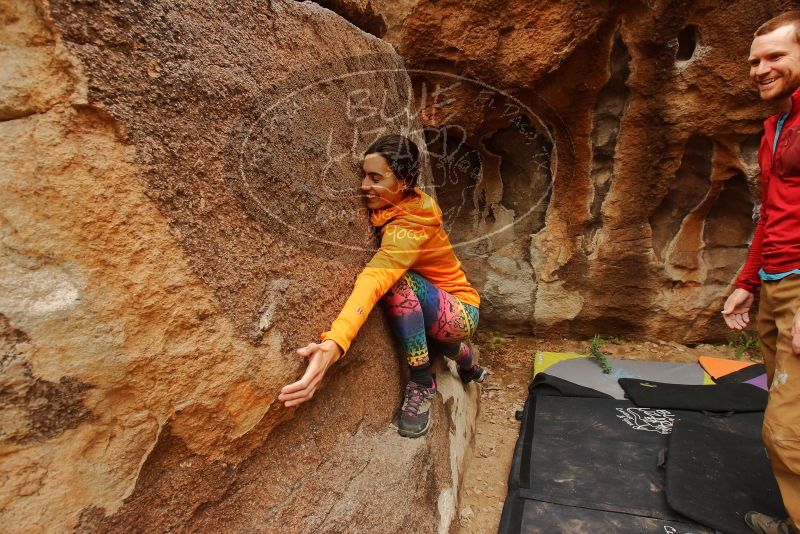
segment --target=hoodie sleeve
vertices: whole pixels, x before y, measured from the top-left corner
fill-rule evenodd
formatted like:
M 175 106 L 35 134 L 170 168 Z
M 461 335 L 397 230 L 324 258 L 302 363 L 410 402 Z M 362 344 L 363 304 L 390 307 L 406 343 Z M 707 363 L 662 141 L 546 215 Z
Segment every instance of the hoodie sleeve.
M 352 292 L 338 316 L 332 324 L 330 330 L 321 335 L 322 340 L 331 339 L 339 345 L 345 353 L 349 350 L 350 345 L 375 305 L 383 296 L 417 260 L 425 244 L 437 229 L 409 224 L 401 220 L 391 222 L 384 228 L 379 249 L 357 278 Z

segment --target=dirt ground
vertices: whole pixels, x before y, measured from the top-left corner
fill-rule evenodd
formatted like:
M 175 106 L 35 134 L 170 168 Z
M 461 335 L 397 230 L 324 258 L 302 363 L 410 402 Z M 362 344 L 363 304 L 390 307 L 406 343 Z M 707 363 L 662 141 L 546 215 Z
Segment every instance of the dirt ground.
M 515 443 L 518 436 L 520 422 L 515 419 L 515 411 L 522 409 L 527 395 L 527 386 L 532 378 L 535 353 L 541 351 L 574 352 L 587 354 L 589 341 L 546 340 L 523 336 L 484 331 L 478 333 L 476 344 L 480 351 L 480 363 L 492 373 L 482 385 L 480 405 L 473 455 L 467 465 L 460 493 L 460 507 L 456 532 L 460 534 L 473 534 L 496 533 L 507 491 L 507 482 Z M 690 347 L 671 342 L 639 342 L 616 340 L 603 345 L 603 352 L 612 358 L 658 361 L 696 362 L 698 357 L 703 355 L 736 359 L 735 348 L 725 345 L 699 345 Z M 757 353 L 745 353 L 740 359 L 759 361 Z

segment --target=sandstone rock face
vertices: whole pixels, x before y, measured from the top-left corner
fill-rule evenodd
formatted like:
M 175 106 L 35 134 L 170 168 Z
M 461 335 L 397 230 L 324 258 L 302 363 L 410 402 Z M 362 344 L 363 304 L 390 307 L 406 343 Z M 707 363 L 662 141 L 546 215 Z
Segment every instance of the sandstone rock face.
M 772 113 L 750 86 L 746 61 L 753 31 L 766 20 L 797 3 L 743 0 L 722 4 L 715 2 L 565 2 L 489 0 L 469 3 L 443 0 L 436 2 L 402 2 L 386 10 L 387 38 L 394 43 L 409 67 L 431 148 L 434 178 L 456 242 L 462 243 L 461 256 L 482 294 L 482 320 L 503 329 L 516 329 L 544 335 L 588 336 L 597 333 L 692 342 L 724 338 L 726 331 L 718 313 L 743 262 L 753 230 L 752 212 L 760 197 L 755 160 L 762 120 Z
M 415 517 L 422 532 L 447 532 L 453 516 L 461 469 L 471 436 L 476 406 L 475 388 L 464 389 L 448 367 L 438 367 L 441 396 L 434 407 L 435 428 L 424 440 L 404 440 L 388 426 L 401 399 L 402 370 L 380 311 L 374 313 L 345 359 L 337 365 L 312 403 L 288 411 L 275 400 L 281 386 L 299 377 L 305 366 L 293 349 L 315 339 L 334 317 L 373 246 L 365 211 L 355 193 L 359 150 L 384 131 L 400 131 L 420 138 L 419 125 L 407 112 L 412 90 L 400 59 L 389 46 L 315 4 L 283 1 L 175 4 L 171 2 L 124 3 L 0 1 L 0 120 L 0 480 L 0 521 L 4 532 L 401 532 Z
M 387 26 L 385 18 L 383 14 L 385 7 L 383 0 L 316 0 L 316 3 L 333 11 L 363 30 L 378 37 L 383 37 L 386 32 Z
M 613 2 L 342 0 L 313 2 L 147 3 L 0 0 L 0 434 L 0 524 L 9 532 L 404 532 L 413 518 L 419 532 L 446 532 L 451 525 L 477 401 L 474 387 L 464 390 L 450 369 L 439 362 L 435 428 L 424 440 L 403 440 L 388 426 L 400 400 L 404 377 L 379 310 L 314 400 L 294 412 L 274 401 L 281 386 L 299 376 L 305 366 L 293 349 L 317 337 L 335 315 L 374 244 L 357 191 L 359 151 L 386 131 L 406 133 L 429 145 L 428 182 L 440 200 L 459 256 L 482 294 L 482 321 L 501 328 L 550 335 L 588 336 L 595 333 L 694 341 L 723 337 L 718 311 L 746 254 L 758 192 L 756 157 L 761 120 L 770 113 L 749 87 L 745 60 L 754 28 L 795 2 Z

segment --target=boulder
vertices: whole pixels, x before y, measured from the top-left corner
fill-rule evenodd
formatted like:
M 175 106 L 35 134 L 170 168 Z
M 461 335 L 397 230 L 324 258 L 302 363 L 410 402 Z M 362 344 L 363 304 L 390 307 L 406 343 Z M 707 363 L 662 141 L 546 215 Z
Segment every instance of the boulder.
M 4 532 L 401 532 L 414 520 L 424 532 L 447 532 L 453 519 L 463 463 L 469 447 L 477 401 L 476 386 L 464 389 L 452 369 L 438 363 L 439 396 L 434 406 L 435 427 L 423 440 L 401 439 L 389 425 L 403 395 L 403 367 L 380 310 L 374 312 L 346 357 L 334 366 L 314 400 L 294 410 L 276 401 L 281 386 L 300 377 L 306 365 L 294 352 L 327 329 L 375 245 L 357 189 L 359 152 L 382 132 L 402 132 L 421 140 L 419 124 L 409 111 L 410 81 L 392 47 L 315 4 L 278 1 L 116 3 L 2 0 L 0 91 L 0 338 L 0 519 Z
M 760 101 L 748 78 L 747 58 L 754 29 L 781 10 L 769 3 L 746 0 L 723 5 L 709 0 L 681 4 L 657 2 L 566 2 L 490 0 L 465 4 L 455 0 L 411 1 L 386 7 L 387 35 L 406 61 L 432 148 L 431 164 L 442 204 L 470 278 L 475 280 L 486 302 L 481 320 L 500 329 L 525 331 L 544 336 L 586 337 L 600 334 L 694 342 L 724 339 L 728 332 L 718 313 L 746 257 L 754 226 L 752 214 L 760 199 L 756 153 L 763 119 L 774 112 Z

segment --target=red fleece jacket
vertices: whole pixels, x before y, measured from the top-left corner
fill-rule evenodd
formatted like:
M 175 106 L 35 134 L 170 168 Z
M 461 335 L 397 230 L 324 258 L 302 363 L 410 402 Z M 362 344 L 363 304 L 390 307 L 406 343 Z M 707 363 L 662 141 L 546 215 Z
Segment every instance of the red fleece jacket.
M 784 124 L 775 154 L 771 154 L 779 113 L 770 117 L 764 123 L 765 132 L 761 140 L 758 157 L 761 172 L 762 200 L 759 219 L 746 263 L 735 285 L 754 294 L 761 282 L 757 272 L 762 268 L 768 273 L 773 274 L 800 269 L 800 88 L 792 96 L 792 109 Z

